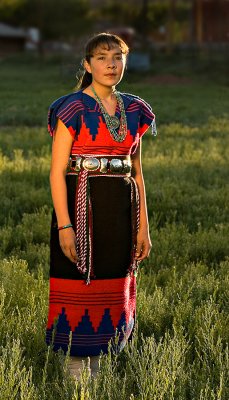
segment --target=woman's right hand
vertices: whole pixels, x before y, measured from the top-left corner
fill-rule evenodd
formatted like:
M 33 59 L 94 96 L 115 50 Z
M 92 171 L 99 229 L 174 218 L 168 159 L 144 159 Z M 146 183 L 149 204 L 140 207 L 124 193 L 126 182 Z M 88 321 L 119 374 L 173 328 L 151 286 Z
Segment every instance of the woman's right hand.
M 66 228 L 68 229 L 63 229 L 59 231 L 59 240 L 60 246 L 62 250 L 66 257 L 68 257 L 71 262 L 75 263 L 78 261 L 78 257 L 76 251 L 76 242 L 75 233 L 73 229 L 74 228 Z

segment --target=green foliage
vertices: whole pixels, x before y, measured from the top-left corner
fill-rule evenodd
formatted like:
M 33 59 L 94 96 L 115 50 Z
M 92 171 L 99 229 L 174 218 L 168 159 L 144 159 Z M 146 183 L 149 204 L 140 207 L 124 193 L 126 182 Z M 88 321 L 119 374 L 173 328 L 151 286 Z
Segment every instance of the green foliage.
M 96 379 L 91 380 L 86 369 L 82 373 L 80 382 L 75 383 L 69 374 L 67 357 L 61 351 L 55 353 L 45 343 L 45 329 L 48 311 L 49 241 L 49 230 L 51 214 L 51 199 L 49 187 L 49 173 L 51 141 L 45 127 L 46 114 L 49 103 L 56 97 L 62 95 L 67 84 L 61 79 L 59 67 L 52 63 L 40 65 L 34 61 L 28 66 L 20 62 L 17 69 L 9 62 L 2 65 L 3 78 L 1 95 L 2 101 L 0 172 L 1 205 L 0 222 L 0 299 L 0 400 L 28 399 L 39 400 L 73 399 L 132 400 L 206 400 L 210 399 L 227 400 L 229 391 L 229 356 L 228 351 L 229 323 L 228 194 L 228 160 L 227 149 L 229 120 L 227 106 L 228 88 L 211 82 L 206 86 L 196 78 L 190 83 L 166 86 L 160 83 L 154 86 L 144 83 L 127 82 L 123 87 L 127 92 L 136 93 L 151 102 L 158 117 L 158 137 L 152 139 L 148 133 L 143 139 L 143 162 L 153 248 L 149 259 L 143 263 L 138 277 L 137 326 L 132 340 L 120 355 L 108 354 L 100 359 L 100 371 Z M 69 81 L 69 92 L 74 85 Z
M 9 20 L 13 17 L 12 16 L 16 14 L 18 10 L 24 6 L 26 2 L 26 0 L 1 0 L 0 4 L 1 18 L 2 21 Z
M 127 26 L 133 26 L 140 33 L 144 33 L 147 24 L 147 31 L 152 32 L 156 30 L 161 26 L 166 26 L 168 20 L 169 12 L 171 5 L 169 1 L 148 1 L 146 6 L 146 2 L 142 1 L 137 2 L 132 0 L 127 0 L 124 2 L 120 0 L 110 0 L 105 2 L 101 2 L 101 5 L 93 9 L 92 12 L 95 17 L 100 19 L 105 18 L 113 24 L 123 24 Z M 190 17 L 191 4 L 183 1 L 176 1 L 176 10 L 175 17 L 176 21 L 188 21 Z
M 59 0 L 17 0 L 11 1 L 3 0 L 3 4 L 0 5 L 1 15 L 1 20 L 5 22 L 26 27 L 31 27 L 31 26 L 39 28 L 41 32 L 42 38 L 49 39 L 61 38 L 70 39 L 80 33 L 87 32 L 91 22 L 89 15 L 89 2 L 86 0 L 67 0 L 63 1 Z

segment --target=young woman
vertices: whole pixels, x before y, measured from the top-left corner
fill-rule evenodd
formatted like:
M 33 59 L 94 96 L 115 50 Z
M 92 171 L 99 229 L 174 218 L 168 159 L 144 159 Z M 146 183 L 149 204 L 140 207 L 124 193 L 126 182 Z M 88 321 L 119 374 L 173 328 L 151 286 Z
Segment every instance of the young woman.
M 135 323 L 136 293 L 136 273 L 139 262 L 149 256 L 151 245 L 148 224 L 144 184 L 141 165 L 141 137 L 151 125 L 156 135 L 155 118 L 149 105 L 143 100 L 133 95 L 118 92 L 115 87 L 121 81 L 125 69 L 128 50 L 126 43 L 118 36 L 106 33 L 102 33 L 95 36 L 87 42 L 84 63 L 85 70 L 80 90 L 57 99 L 50 107 L 48 118 L 48 130 L 53 137 L 52 158 L 50 178 L 54 209 L 51 230 L 51 250 L 49 310 L 46 340 L 47 344 L 53 343 L 54 352 L 61 348 L 65 354 L 70 347 L 70 368 L 77 377 L 83 358 L 90 357 L 92 371 L 96 371 L 98 358 L 100 352 L 107 353 L 110 342 L 115 352 L 121 350 L 130 336 Z

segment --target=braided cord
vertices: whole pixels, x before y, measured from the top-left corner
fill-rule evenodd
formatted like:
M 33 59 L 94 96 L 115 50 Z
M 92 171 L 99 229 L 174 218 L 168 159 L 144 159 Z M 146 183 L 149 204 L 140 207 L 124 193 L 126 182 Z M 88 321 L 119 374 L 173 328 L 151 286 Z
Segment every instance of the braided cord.
M 76 264 L 77 268 L 78 268 L 79 272 L 85 274 L 87 270 L 87 249 L 88 245 L 87 236 L 87 195 L 88 175 L 88 171 L 82 169 L 78 175 L 78 181 L 76 194 L 75 205 L 75 221 L 77 234 L 76 235 L 76 251 L 79 259 Z
M 135 253 L 137 241 L 137 234 L 139 229 L 140 219 L 140 204 L 139 193 L 136 181 L 133 177 L 130 177 L 131 187 L 131 208 L 132 230 L 132 248 L 131 261 L 130 265 L 128 269 L 128 274 L 133 274 L 131 273 L 137 274 L 138 267 L 139 263 L 139 261 L 135 260 Z

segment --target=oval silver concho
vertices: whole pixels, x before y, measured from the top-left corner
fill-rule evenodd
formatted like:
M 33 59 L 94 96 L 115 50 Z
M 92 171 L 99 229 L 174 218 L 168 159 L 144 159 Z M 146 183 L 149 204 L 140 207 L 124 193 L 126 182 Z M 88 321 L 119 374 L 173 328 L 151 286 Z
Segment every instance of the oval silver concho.
M 118 159 L 115 159 L 115 158 L 110 161 L 110 171 L 113 172 L 122 172 L 123 168 L 123 164 L 122 160 Z
M 98 169 L 100 165 L 100 163 L 98 159 L 97 158 L 89 157 L 91 158 L 87 158 L 83 160 L 83 168 L 89 171 L 94 171 Z

